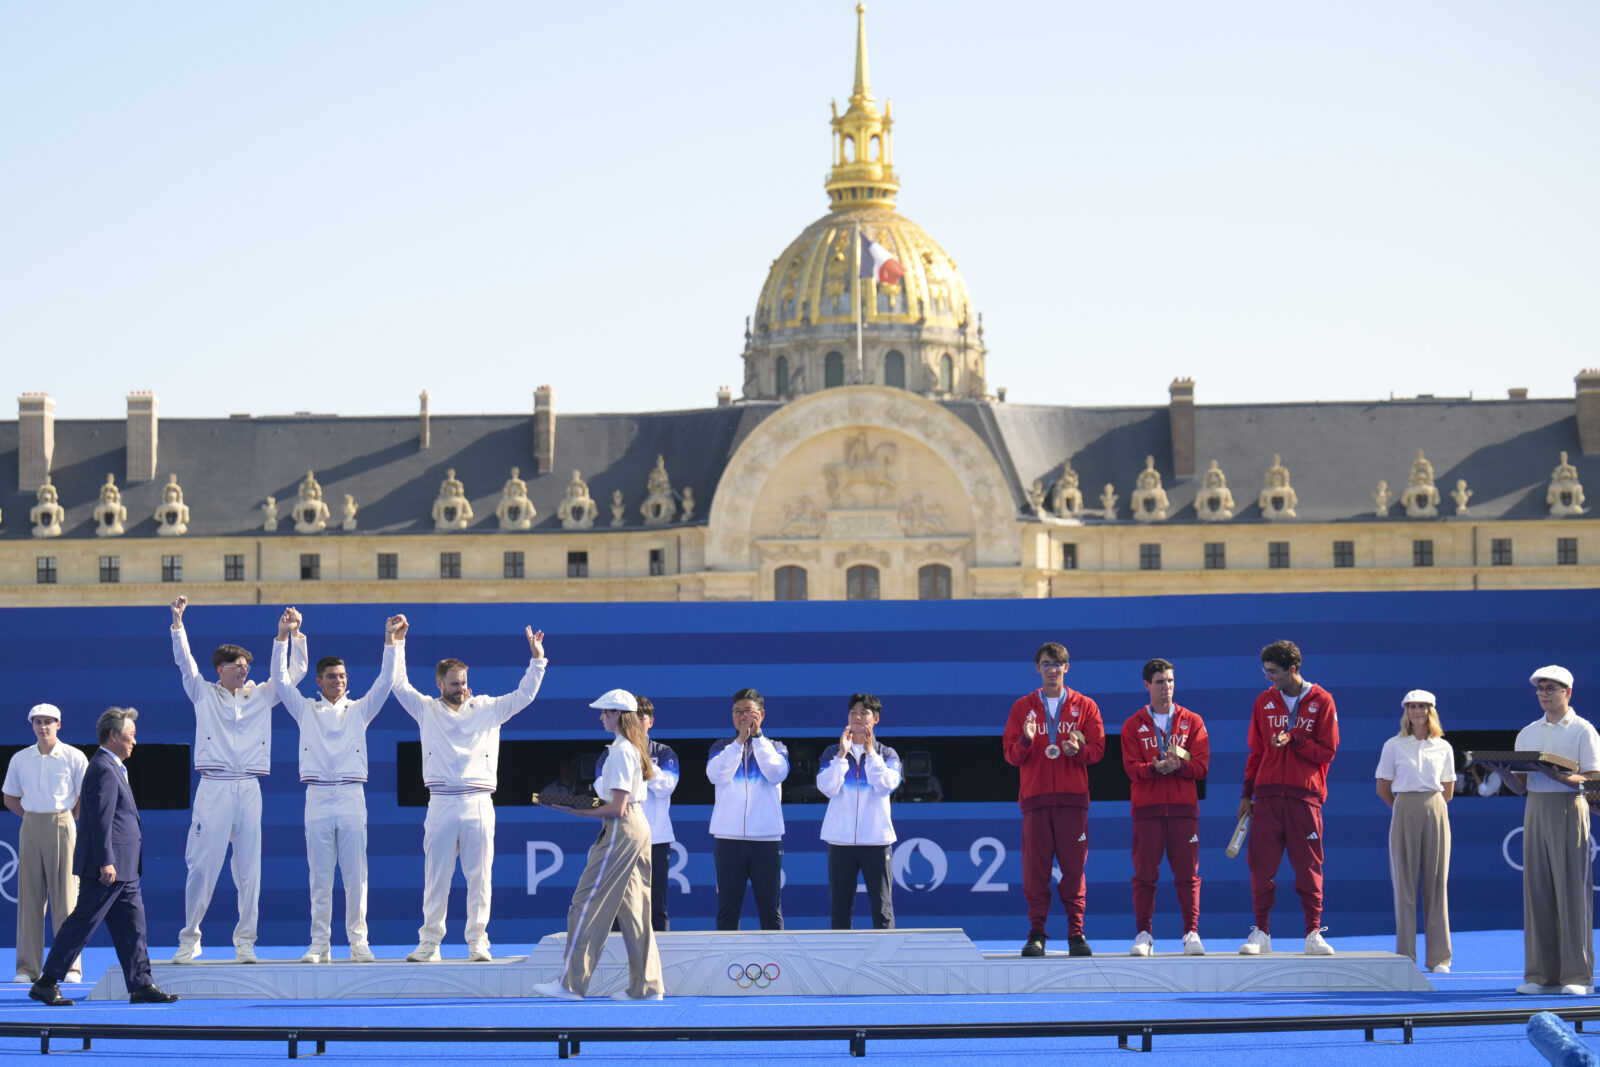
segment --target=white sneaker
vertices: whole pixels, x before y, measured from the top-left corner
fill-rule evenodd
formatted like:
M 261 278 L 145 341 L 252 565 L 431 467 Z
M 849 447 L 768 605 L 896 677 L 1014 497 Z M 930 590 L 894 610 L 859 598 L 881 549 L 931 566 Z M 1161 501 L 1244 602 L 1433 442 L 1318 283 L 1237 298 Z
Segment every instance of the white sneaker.
M 1542 995 L 1557 992 L 1560 987 L 1554 986 L 1547 986 L 1536 983 L 1523 983 L 1516 986 L 1515 993 L 1526 995 Z
M 1182 941 L 1184 955 L 1205 955 L 1205 949 L 1197 931 L 1191 930 L 1185 934 Z
M 1450 965 L 1446 963 L 1441 963 L 1429 968 L 1430 973 L 1450 973 Z
M 32 985 L 36 979 L 31 976 L 22 972 L 18 972 L 12 981 L 16 984 Z
M 69 970 L 63 981 L 67 983 L 82 983 L 83 977 L 81 967 L 75 967 Z
M 475 962 L 492 962 L 492 956 L 490 950 L 490 944 L 487 938 L 477 938 L 468 942 L 469 954 L 469 960 Z
M 579 1001 L 584 999 L 581 995 L 565 987 L 557 980 L 535 984 L 531 989 L 538 995 L 573 1001 Z
M 236 962 L 242 964 L 255 964 L 259 962 L 258 958 L 251 943 L 240 943 L 236 945 Z
M 331 952 L 329 944 L 312 944 L 306 951 L 300 959 L 300 963 L 315 964 L 323 964 L 331 962 Z
M 439 962 L 441 958 L 438 943 L 431 941 L 424 940 L 405 958 L 411 962 Z
M 1323 938 L 1321 930 L 1314 930 L 1307 934 L 1305 941 L 1305 955 L 1330 956 L 1335 955 L 1335 951 Z
M 191 944 L 180 944 L 178 950 L 170 961 L 175 964 L 189 964 L 202 954 L 201 944 L 197 941 Z
M 612 994 L 611 999 L 615 1001 L 635 1002 L 640 1001 L 662 1001 L 665 996 L 661 993 L 647 994 L 641 997 L 636 998 L 629 995 L 626 988 L 624 988 Z
M 357 963 L 373 963 L 378 961 L 371 951 L 368 942 L 355 942 L 350 945 L 351 961 Z
M 1142 957 L 1151 956 L 1153 949 L 1153 936 L 1147 931 L 1139 931 L 1130 949 L 1130 955 Z
M 1247 939 L 1240 947 L 1238 953 L 1247 955 L 1270 954 L 1272 950 L 1270 935 L 1253 926 Z
M 1560 993 L 1564 995 L 1576 995 L 1583 996 L 1590 995 L 1591 991 L 1591 987 L 1587 985 L 1571 984 L 1561 986 Z

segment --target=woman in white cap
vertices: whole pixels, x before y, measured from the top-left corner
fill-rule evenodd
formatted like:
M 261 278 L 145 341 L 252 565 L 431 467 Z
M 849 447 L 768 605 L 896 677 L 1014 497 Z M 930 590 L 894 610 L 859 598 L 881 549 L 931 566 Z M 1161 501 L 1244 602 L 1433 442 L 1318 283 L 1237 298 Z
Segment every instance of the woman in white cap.
M 597 791 L 602 801 L 597 807 L 587 808 L 550 804 L 575 815 L 602 818 L 602 827 L 577 884 L 568 914 L 567 941 L 561 972 L 556 980 L 532 986 L 538 994 L 571 1000 L 583 1000 L 614 920 L 619 927 L 629 962 L 629 985 L 612 996 L 618 1000 L 662 1000 L 662 973 L 651 924 L 651 829 L 640 805 L 645 797 L 645 781 L 655 775 L 648 754 L 648 742 L 632 693 L 614 688 L 589 705 L 600 711 L 601 724 L 615 737 L 608 749 Z
M 1433 693 L 1418 689 L 1405 694 L 1399 734 L 1386 740 L 1376 770 L 1376 793 L 1393 811 L 1389 839 L 1390 862 L 1396 917 L 1396 953 L 1416 960 L 1416 911 L 1418 884 L 1420 879 L 1425 930 L 1425 964 L 1430 973 L 1448 973 L 1452 957 L 1449 928 L 1447 887 L 1452 837 L 1446 806 L 1453 795 L 1456 776 L 1453 747 L 1444 740 Z

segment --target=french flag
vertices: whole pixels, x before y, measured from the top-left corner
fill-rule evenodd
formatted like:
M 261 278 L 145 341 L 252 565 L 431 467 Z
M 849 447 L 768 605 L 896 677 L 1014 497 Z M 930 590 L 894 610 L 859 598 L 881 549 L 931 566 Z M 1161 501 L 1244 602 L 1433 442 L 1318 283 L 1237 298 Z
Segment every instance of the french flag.
M 905 273 L 905 269 L 887 248 L 862 233 L 860 237 L 861 245 L 861 254 L 860 277 L 864 279 L 876 279 L 880 284 L 897 285 Z

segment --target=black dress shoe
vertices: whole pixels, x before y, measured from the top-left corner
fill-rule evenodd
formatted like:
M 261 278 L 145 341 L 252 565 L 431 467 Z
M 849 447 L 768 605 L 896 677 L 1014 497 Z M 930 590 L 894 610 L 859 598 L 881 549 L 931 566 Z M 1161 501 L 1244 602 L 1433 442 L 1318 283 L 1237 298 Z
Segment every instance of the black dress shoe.
M 1084 957 L 1092 956 L 1092 950 L 1085 936 L 1081 933 L 1069 935 L 1069 956 Z
M 165 993 L 153 983 L 132 992 L 129 997 L 129 1003 L 134 1004 L 167 1004 L 172 1003 L 180 999 L 178 995 Z
M 46 976 L 39 979 L 31 986 L 28 994 L 29 998 L 37 1001 L 47 1006 L 72 1006 L 75 1002 L 62 996 L 57 981 Z
M 1021 953 L 1022 957 L 1041 957 L 1045 955 L 1045 946 L 1046 938 L 1044 933 L 1035 931 L 1029 934 Z

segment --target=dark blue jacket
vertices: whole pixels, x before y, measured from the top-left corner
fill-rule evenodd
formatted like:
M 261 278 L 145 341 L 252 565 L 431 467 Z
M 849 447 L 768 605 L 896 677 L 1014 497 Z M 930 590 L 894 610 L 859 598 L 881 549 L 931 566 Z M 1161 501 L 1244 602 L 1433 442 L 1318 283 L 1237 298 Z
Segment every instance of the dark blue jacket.
M 140 876 L 142 864 L 142 829 L 134 798 L 123 771 L 108 750 L 98 746 L 89 760 L 80 794 L 81 806 L 72 872 L 82 879 L 97 880 L 101 869 L 108 864 L 115 866 L 118 881 L 130 881 Z

